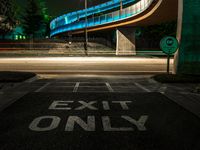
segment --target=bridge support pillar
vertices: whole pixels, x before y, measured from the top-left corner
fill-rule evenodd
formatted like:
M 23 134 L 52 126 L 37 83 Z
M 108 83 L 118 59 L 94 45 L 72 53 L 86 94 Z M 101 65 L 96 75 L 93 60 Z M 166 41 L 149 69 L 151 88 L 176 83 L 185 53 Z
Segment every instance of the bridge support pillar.
M 177 33 L 177 37 L 180 43 L 180 47 L 175 56 L 174 71 L 178 74 L 184 73 L 185 74 L 200 74 L 200 12 L 200 1 L 198 0 L 179 0 L 178 25 Z
M 135 29 L 131 28 L 117 28 L 116 33 L 116 55 L 134 55 L 136 54 L 135 37 Z

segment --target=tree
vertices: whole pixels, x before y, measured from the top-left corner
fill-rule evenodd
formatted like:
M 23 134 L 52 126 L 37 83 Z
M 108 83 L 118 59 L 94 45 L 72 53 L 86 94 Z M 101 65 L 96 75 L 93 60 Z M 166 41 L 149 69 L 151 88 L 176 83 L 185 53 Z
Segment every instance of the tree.
M 171 21 L 173 22 L 168 22 L 160 24 L 148 26 L 141 27 L 139 31 L 140 32 L 139 36 L 136 36 L 137 44 L 137 48 L 143 49 L 148 48 L 154 48 L 159 49 L 160 45 L 160 41 L 163 37 L 168 36 L 176 36 L 176 21 Z
M 143 28 L 143 34 L 145 37 L 161 39 L 162 38 L 165 36 L 176 36 L 176 21 L 171 21 L 173 22 L 161 23 L 163 24 L 154 25 L 146 27 Z
M 43 26 L 44 20 L 42 14 L 42 12 L 40 8 L 39 4 L 37 0 L 29 0 L 28 3 L 28 5 L 25 10 L 25 14 L 26 15 L 22 16 L 22 26 L 24 30 L 24 33 L 30 37 L 33 36 L 33 38 L 38 36 L 39 33 L 40 35 L 42 28 L 42 24 Z
M 0 35 L 1 33 L 4 37 L 8 32 L 12 31 L 12 30 L 15 26 L 17 21 L 16 18 L 16 5 L 14 5 L 14 3 L 10 0 L 0 0 Z
M 44 36 L 45 34 L 45 36 L 48 35 L 49 35 L 50 31 L 50 27 L 49 26 L 51 18 L 50 17 L 48 13 L 48 8 L 46 6 L 46 1 L 44 0 L 38 0 L 39 2 L 39 6 L 42 14 L 43 22 L 42 26 L 42 30 L 41 30 Z
M 39 6 L 41 10 L 42 15 L 45 21 L 48 21 L 49 20 L 48 9 L 46 6 L 46 4 L 45 0 L 38 0 L 39 2 Z

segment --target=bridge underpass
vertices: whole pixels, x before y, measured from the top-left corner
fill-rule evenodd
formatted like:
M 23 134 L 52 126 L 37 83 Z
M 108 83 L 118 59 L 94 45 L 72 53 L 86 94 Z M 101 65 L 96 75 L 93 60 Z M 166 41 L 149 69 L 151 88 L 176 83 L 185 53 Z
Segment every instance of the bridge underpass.
M 124 7 L 122 10 L 114 10 L 114 12 L 111 11 L 110 13 L 106 13 L 98 17 L 87 15 L 87 25 L 83 18 L 86 16 L 82 16 L 83 20 L 79 21 L 76 17 L 73 19 L 78 21 L 63 24 L 61 27 L 58 23 L 63 19 L 70 18 L 66 15 L 67 16 L 62 16 L 52 21 L 51 25 L 52 29 L 51 36 L 64 36 L 73 35 L 77 36 L 77 35 L 85 32 L 85 28 L 87 28 L 87 32 L 92 33 L 90 32 L 95 32 L 99 31 L 100 32 L 106 30 L 116 30 L 116 55 L 132 55 L 136 54 L 135 35 L 135 31 L 136 27 L 152 25 L 175 20 L 177 19 L 177 15 L 178 1 L 166 0 L 140 0 L 135 2 L 129 6 Z M 88 7 L 88 12 L 90 9 Z M 169 9 L 170 7 L 170 11 L 168 11 Z M 87 10 L 82 10 L 85 11 Z
M 88 32 L 100 30 L 104 30 L 110 28 L 117 28 L 121 26 L 131 26 L 133 27 L 138 26 L 149 25 L 157 23 L 165 22 L 170 20 L 178 18 L 177 38 L 179 38 L 180 48 L 176 55 L 175 60 L 175 68 L 174 72 L 180 73 L 199 74 L 199 64 L 200 58 L 199 51 L 199 45 L 196 43 L 199 43 L 199 28 L 197 27 L 199 24 L 199 16 L 198 12 L 199 8 L 199 2 L 196 0 L 195 1 L 191 0 L 155 0 L 151 1 L 147 1 L 148 7 L 141 9 L 139 13 L 131 14 L 129 18 L 124 17 L 121 21 L 118 17 L 112 24 L 112 21 L 102 25 L 98 24 L 93 27 L 88 25 Z M 63 26 L 63 30 L 59 30 L 59 32 L 52 35 L 52 36 L 61 34 L 66 33 L 70 30 L 71 34 L 77 34 L 85 31 L 80 27 L 85 27 L 85 25 L 77 27 L 72 30 L 72 28 Z M 132 48 L 134 54 L 134 45 Z M 117 45 L 121 45 L 118 42 Z M 192 6 L 192 11 L 190 10 Z M 116 41 L 121 41 L 120 39 Z M 84 21 L 81 23 L 84 24 Z

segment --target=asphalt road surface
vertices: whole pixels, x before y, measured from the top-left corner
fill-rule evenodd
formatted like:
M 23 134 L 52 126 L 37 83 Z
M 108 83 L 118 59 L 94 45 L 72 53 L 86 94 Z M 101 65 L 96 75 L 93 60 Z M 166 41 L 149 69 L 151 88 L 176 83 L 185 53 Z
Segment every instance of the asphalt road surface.
M 29 93 L 1 113 L 0 114 L 0 138 L 1 150 L 16 149 L 23 150 L 32 149 L 37 150 L 41 149 L 46 150 L 46 149 L 50 150 L 54 149 L 61 150 L 112 150 L 167 150 L 171 149 L 178 150 L 198 150 L 200 147 L 200 132 L 199 128 L 200 124 L 200 120 L 180 106 L 171 101 L 160 93 L 87 93 Z
M 94 73 L 100 73 L 104 74 L 108 73 L 113 74 L 122 74 L 145 73 L 158 73 L 165 72 L 166 70 L 166 58 L 149 58 L 127 57 L 51 57 L 42 58 L 1 58 L 0 61 L 0 71 L 29 71 L 39 73 L 79 73 L 83 74 Z M 172 71 L 173 61 L 172 59 L 171 61 L 171 66 L 170 70 Z
M 13 149 L 18 150 L 25 150 L 29 149 L 38 150 L 110 150 L 195 150 L 200 150 L 200 119 L 196 116 L 161 93 L 160 84 L 153 82 L 148 78 L 141 78 L 141 76 L 117 76 L 110 77 L 108 76 L 103 77 L 99 76 L 63 76 L 63 78 L 46 78 L 27 83 L 21 84 L 13 88 L 1 92 L 10 96 L 14 93 L 25 93 L 25 95 L 18 99 L 10 106 L 0 112 L 0 150 L 8 150 Z M 169 90 L 174 90 L 172 85 Z

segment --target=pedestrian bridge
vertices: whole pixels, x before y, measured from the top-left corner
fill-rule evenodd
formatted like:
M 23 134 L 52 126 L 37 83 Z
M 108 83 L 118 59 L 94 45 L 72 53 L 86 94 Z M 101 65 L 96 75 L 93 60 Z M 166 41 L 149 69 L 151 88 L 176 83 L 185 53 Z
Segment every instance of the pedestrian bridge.
M 151 25 L 161 23 L 168 21 L 174 20 L 177 18 L 178 6 L 178 0 L 118 0 L 113 0 L 105 3 L 82 10 L 77 11 L 62 15 L 56 18 L 50 23 L 51 33 L 51 37 L 58 36 L 75 34 L 79 34 L 84 32 L 86 28 L 88 32 L 103 30 L 110 29 L 117 29 L 116 35 L 117 39 L 116 46 L 116 54 L 124 49 L 131 49 L 130 54 L 133 54 L 131 50 L 135 50 L 135 31 L 133 27 Z
M 86 26 L 88 29 L 88 31 L 93 31 L 123 26 L 127 25 L 136 26 L 143 25 L 154 24 L 175 19 L 177 16 L 177 11 L 178 5 L 177 7 L 178 0 L 126 0 L 122 0 L 122 9 L 120 9 L 120 0 L 115 0 L 95 6 L 91 7 L 87 9 L 77 11 L 62 15 L 56 18 L 52 21 L 50 25 L 51 31 L 51 37 L 54 36 L 69 32 L 74 33 L 83 32 Z M 85 21 L 86 15 L 87 17 L 87 21 Z

